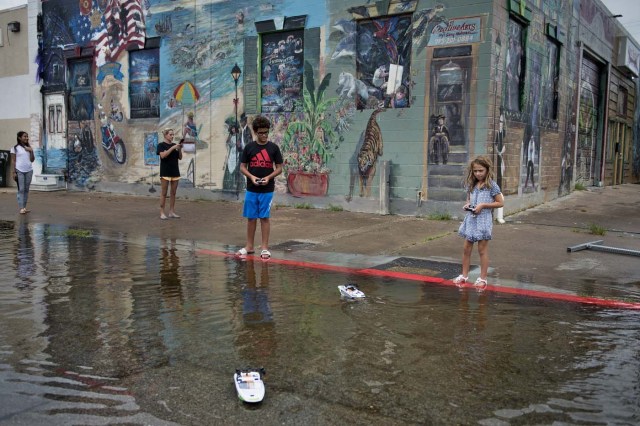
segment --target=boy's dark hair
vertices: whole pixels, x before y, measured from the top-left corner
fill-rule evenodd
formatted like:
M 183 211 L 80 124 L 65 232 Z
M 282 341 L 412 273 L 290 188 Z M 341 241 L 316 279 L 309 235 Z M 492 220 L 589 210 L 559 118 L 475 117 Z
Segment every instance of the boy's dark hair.
M 255 117 L 252 123 L 252 129 L 257 132 L 259 128 L 263 128 L 270 129 L 271 125 L 270 121 L 265 117 L 262 115 L 258 115 L 260 116 Z

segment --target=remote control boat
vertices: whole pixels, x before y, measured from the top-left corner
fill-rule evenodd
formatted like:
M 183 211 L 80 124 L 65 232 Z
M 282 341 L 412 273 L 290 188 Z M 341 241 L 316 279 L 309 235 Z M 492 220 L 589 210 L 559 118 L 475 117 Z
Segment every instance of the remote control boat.
M 260 402 L 263 400 L 265 393 L 265 389 L 262 377 L 265 373 L 265 369 L 262 368 L 258 369 L 247 369 L 243 370 L 237 369 L 234 375 L 234 381 L 239 399 L 248 403 L 255 403 Z
M 352 284 L 345 284 L 347 285 L 342 285 L 338 286 L 339 291 L 342 297 L 353 299 L 360 298 L 364 298 L 365 294 L 354 285 Z

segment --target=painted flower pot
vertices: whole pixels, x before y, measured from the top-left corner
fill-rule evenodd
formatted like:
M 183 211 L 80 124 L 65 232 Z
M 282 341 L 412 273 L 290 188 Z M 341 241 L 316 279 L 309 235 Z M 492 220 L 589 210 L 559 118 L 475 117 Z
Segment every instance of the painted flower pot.
M 293 195 L 298 197 L 307 196 L 323 196 L 327 194 L 329 182 L 329 175 L 326 173 L 311 173 L 299 171 L 288 172 L 287 181 L 289 192 Z

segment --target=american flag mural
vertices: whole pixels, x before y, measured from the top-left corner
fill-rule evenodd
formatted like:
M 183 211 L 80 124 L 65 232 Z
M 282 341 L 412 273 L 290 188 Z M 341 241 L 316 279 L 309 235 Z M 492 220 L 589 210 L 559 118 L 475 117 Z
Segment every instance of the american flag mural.
M 95 33 L 93 39 L 95 46 L 96 58 L 102 57 L 102 60 L 111 61 L 115 60 L 126 47 L 132 43 L 140 48 L 144 47 L 146 35 L 146 29 L 144 15 L 142 7 L 142 0 L 106 0 L 106 5 L 104 9 L 99 32 Z

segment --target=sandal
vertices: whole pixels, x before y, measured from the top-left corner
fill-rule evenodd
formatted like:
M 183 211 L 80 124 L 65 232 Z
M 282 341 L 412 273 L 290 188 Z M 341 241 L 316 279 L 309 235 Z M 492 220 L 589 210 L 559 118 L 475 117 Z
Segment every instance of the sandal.
M 271 255 L 270 251 L 266 249 L 263 249 L 261 252 L 260 256 L 261 258 L 266 260 L 270 259 Z
M 23 209 L 20 209 L 19 213 L 22 214 L 26 214 L 27 212 L 26 208 L 21 208 Z
M 459 276 L 452 280 L 454 284 L 458 286 L 462 286 L 463 284 L 467 283 L 468 279 L 468 277 L 466 277 L 461 274 Z
M 253 254 L 256 252 L 252 250 L 248 250 L 244 247 L 242 248 L 236 252 L 236 255 L 239 256 L 245 256 L 249 254 Z
M 171 213 L 167 216 L 170 218 L 180 218 L 180 216 L 175 213 Z
M 478 291 L 483 291 L 487 286 L 487 280 L 482 278 L 478 277 L 473 285 L 477 288 Z

